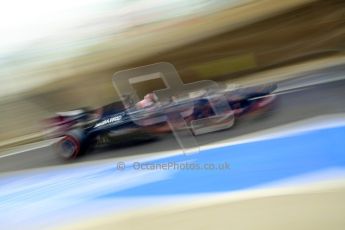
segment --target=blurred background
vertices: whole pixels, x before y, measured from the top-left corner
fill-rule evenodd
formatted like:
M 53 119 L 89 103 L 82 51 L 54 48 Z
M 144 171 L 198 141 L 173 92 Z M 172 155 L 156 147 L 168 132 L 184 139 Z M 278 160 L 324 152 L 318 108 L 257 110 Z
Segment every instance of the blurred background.
M 137 229 L 175 229 L 177 225 L 187 229 L 254 229 L 335 229 L 344 230 L 345 174 L 344 143 L 345 79 L 345 1 L 340 0 L 74 0 L 2 0 L 0 5 L 0 221 L 6 229 L 46 229 L 66 224 L 82 224 L 63 229 Z M 166 135 L 141 145 L 120 146 L 100 149 L 79 158 L 70 164 L 58 158 L 53 140 L 46 140 L 44 121 L 58 112 L 87 108 L 97 108 L 120 100 L 112 84 L 112 77 L 116 71 L 167 61 L 174 65 L 185 83 L 208 79 L 229 84 L 248 86 L 277 82 L 277 89 L 273 94 L 278 96 L 271 109 L 265 110 L 262 117 L 237 119 L 233 128 L 196 137 L 202 154 L 182 155 L 175 137 Z M 231 165 L 230 171 L 156 170 L 147 171 L 133 170 L 132 161 L 162 163 L 166 162 L 227 163 Z M 134 84 L 140 97 L 164 86 L 161 78 Z M 114 169 L 117 162 L 123 163 L 126 167 L 120 170 Z M 101 221 L 92 220 L 96 215 Z
M 0 148 L 41 139 L 41 120 L 59 111 L 69 110 L 81 107 L 97 107 L 119 100 L 111 82 L 112 75 L 117 71 L 133 67 L 165 61 L 175 65 L 185 83 L 205 79 L 249 84 L 254 82 L 279 80 L 287 75 L 324 65 L 332 61 L 342 61 L 344 44 L 345 3 L 340 0 L 321 1 L 303 0 L 280 1 L 272 0 L 192 0 L 188 1 L 176 0 L 103 0 L 51 1 L 37 0 L 25 1 L 3 1 L 0 10 Z M 142 96 L 147 92 L 162 86 L 162 82 L 156 80 L 136 86 Z

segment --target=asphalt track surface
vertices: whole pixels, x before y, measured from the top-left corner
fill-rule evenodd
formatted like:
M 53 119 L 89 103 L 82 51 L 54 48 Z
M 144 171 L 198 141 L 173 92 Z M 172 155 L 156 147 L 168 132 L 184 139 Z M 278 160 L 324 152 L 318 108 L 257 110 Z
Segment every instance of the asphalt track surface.
M 339 80 L 327 83 L 317 84 L 303 88 L 311 82 L 317 82 L 345 77 L 345 66 L 340 66 L 316 72 L 307 73 L 290 80 L 279 82 L 278 89 L 296 88 L 293 90 L 282 91 L 273 107 L 268 111 L 262 115 L 257 117 L 245 117 L 238 119 L 233 127 L 228 130 L 198 136 L 197 140 L 200 145 L 205 145 L 226 139 L 239 136 L 305 119 L 318 116 L 345 112 L 345 80 Z M 27 151 L 5 157 L 0 158 L 0 172 L 6 172 L 37 168 L 57 165 L 99 160 L 102 159 L 115 159 L 120 157 L 135 156 L 141 156 L 152 155 L 152 152 L 157 152 L 178 149 L 180 148 L 172 134 L 161 136 L 158 140 L 140 144 L 116 146 L 107 148 L 93 150 L 75 161 L 66 163 L 57 157 L 52 146 Z

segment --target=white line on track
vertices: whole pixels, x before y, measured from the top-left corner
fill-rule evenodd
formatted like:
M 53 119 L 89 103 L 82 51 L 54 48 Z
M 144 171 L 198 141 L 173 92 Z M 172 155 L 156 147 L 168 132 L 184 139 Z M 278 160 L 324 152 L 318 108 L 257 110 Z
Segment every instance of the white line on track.
M 11 156 L 27 152 L 43 148 L 50 146 L 55 143 L 60 139 L 58 138 L 54 138 L 56 139 L 46 140 L 42 141 L 25 145 L 20 146 L 7 150 L 3 151 L 6 153 L 1 153 L 0 158 L 10 157 Z
M 205 150 L 217 148 L 222 147 L 242 144 L 273 139 L 295 135 L 299 133 L 313 131 L 323 129 L 345 126 L 345 113 L 337 113 L 339 114 L 324 115 L 306 119 L 278 126 L 249 134 L 247 134 L 237 137 L 224 140 L 211 144 L 201 147 L 201 150 Z
M 278 91 L 282 91 L 291 90 L 302 88 L 319 85 L 321 84 L 332 83 L 330 82 L 340 81 L 345 79 L 345 75 L 340 75 L 335 77 L 329 78 L 325 78 L 317 80 L 313 79 L 306 82 L 300 83 L 287 84 L 287 86 L 285 86 L 279 87 Z M 292 80 L 294 79 L 289 79 Z

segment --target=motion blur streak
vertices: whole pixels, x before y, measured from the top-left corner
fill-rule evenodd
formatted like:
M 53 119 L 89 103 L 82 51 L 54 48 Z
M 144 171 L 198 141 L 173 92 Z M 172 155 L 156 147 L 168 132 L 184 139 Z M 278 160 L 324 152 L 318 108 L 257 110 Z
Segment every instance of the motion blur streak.
M 341 0 L 135 0 L 28 0 L 1 0 L 0 5 L 0 221 L 1 229 L 139 229 L 303 229 L 345 229 L 345 141 L 345 99 L 345 1 Z M 202 135 L 192 134 L 201 149 L 199 154 L 185 156 L 165 123 L 161 121 L 148 125 L 162 107 L 151 92 L 167 88 L 160 74 L 139 76 L 143 81 L 130 82 L 139 100 L 127 107 L 122 104 L 121 99 L 132 101 L 132 95 L 118 95 L 112 84 L 112 76 L 117 72 L 162 62 L 169 63 L 175 67 L 184 84 L 209 80 L 221 85 L 215 95 L 225 95 L 233 113 L 227 125 L 216 122 L 197 127 Z M 169 111 L 173 114 L 185 112 L 186 130 L 193 128 L 194 121 L 215 115 L 204 98 L 211 93 L 204 88 L 198 91 L 186 92 L 167 98 L 167 105 L 180 105 L 188 100 L 193 102 L 180 111 L 173 107 Z M 133 168 L 133 162 L 215 165 L 225 163 L 230 166 L 230 170 L 140 170 Z M 207 132 L 212 124 L 215 132 Z

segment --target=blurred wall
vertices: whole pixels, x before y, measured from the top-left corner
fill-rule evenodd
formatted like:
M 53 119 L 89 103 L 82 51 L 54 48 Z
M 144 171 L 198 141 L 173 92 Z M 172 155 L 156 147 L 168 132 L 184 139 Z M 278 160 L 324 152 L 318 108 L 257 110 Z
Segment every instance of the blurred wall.
M 111 77 L 116 71 L 127 68 L 145 65 L 163 61 L 175 64 L 185 83 L 203 79 L 209 79 L 222 80 L 241 77 L 246 74 L 293 63 L 309 59 L 317 58 L 335 53 L 343 50 L 345 38 L 345 29 L 344 25 L 345 5 L 343 1 L 318 1 L 279 16 L 265 20 L 204 40 L 145 58 L 139 61 L 130 63 L 119 67 L 107 69 L 81 76 L 75 76 L 72 83 L 69 79 L 65 81 L 65 86 L 60 88 L 56 87 L 55 92 L 49 91 L 45 94 L 37 94 L 49 97 L 49 104 L 54 103 L 54 107 L 60 109 L 86 105 L 95 106 L 113 101 L 116 97 L 111 81 Z M 148 87 L 143 87 L 143 91 L 148 91 Z

